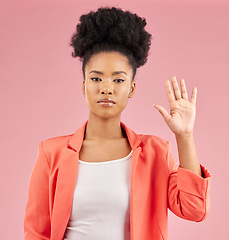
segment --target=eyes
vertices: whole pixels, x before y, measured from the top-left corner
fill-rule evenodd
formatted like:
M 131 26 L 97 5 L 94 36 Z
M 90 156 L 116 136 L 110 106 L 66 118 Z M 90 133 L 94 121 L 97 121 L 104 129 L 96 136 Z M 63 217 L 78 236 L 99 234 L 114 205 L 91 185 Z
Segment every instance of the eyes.
M 124 82 L 126 80 L 120 79 L 114 79 L 114 81 L 118 82 Z M 99 78 L 91 78 L 91 80 L 96 82 L 97 82 L 98 79 L 102 80 Z M 95 79 L 96 80 L 94 80 L 94 79 Z M 117 80 L 118 81 L 116 81 L 116 80 Z

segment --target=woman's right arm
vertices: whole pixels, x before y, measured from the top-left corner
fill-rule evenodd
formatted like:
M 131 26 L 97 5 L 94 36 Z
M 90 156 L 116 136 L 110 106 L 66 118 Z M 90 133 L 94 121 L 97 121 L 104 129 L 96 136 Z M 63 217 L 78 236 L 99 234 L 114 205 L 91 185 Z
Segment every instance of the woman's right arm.
M 39 142 L 39 149 L 37 158 L 31 174 L 28 189 L 28 196 L 26 208 L 25 212 L 24 225 L 24 240 L 50 240 L 51 230 L 50 216 L 49 201 L 49 172 L 50 166 L 48 161 L 44 153 L 43 146 L 43 142 Z

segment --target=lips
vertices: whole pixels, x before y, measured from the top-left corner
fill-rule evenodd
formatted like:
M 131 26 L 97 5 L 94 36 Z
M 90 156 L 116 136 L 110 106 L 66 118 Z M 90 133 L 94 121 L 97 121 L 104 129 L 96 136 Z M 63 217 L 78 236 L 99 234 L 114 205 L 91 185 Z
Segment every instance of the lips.
M 102 98 L 104 99 L 100 99 L 97 103 L 102 102 L 108 103 L 112 103 L 115 104 L 115 101 L 113 99 L 109 98 Z

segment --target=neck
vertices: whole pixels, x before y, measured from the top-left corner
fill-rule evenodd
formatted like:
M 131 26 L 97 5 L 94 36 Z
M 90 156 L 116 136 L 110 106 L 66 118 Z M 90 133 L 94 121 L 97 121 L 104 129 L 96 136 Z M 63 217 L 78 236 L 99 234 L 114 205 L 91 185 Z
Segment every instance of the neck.
M 115 118 L 111 118 L 105 119 L 107 118 L 102 119 L 95 116 L 90 115 L 88 121 L 85 132 L 85 136 L 84 139 L 87 140 L 102 140 L 100 141 L 106 140 L 119 139 L 125 137 L 125 131 L 122 131 L 121 125 L 120 122 L 120 116 Z

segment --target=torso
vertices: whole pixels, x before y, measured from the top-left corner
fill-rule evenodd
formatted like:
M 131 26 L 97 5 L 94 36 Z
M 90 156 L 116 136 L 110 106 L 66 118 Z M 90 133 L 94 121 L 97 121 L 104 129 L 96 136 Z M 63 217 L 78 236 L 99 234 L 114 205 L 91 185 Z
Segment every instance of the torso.
M 88 140 L 84 140 L 79 154 L 79 159 L 86 162 L 101 162 L 113 160 L 126 157 L 130 152 L 132 150 L 130 146 L 129 142 L 127 138 L 122 138 L 120 139 L 101 141 L 100 142 L 96 141 Z

